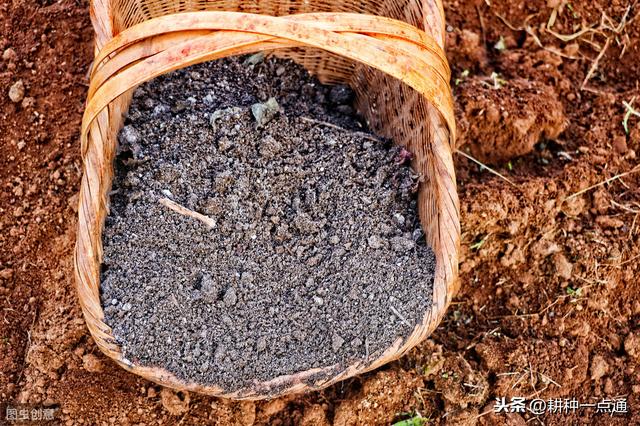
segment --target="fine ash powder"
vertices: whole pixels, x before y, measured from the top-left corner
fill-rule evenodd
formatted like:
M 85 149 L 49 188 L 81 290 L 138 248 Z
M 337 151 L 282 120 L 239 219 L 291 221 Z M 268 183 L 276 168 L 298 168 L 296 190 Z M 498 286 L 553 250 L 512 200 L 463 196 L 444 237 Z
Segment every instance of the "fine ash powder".
M 376 358 L 399 338 L 407 338 L 431 306 L 435 257 L 425 242 L 417 216 L 416 195 L 417 178 L 406 163 L 409 154 L 366 132 L 351 108 L 353 93 L 346 86 L 323 86 L 293 62 L 256 55 L 202 64 L 155 79 L 136 90 L 126 123 L 120 134 L 109 216 L 105 225 L 101 294 L 106 320 L 128 360 L 147 366 L 161 366 L 187 381 L 217 385 L 229 391 L 285 375 L 320 367 L 349 365 L 350 361 Z M 197 217 L 177 211 L 182 207 L 203 216 Z

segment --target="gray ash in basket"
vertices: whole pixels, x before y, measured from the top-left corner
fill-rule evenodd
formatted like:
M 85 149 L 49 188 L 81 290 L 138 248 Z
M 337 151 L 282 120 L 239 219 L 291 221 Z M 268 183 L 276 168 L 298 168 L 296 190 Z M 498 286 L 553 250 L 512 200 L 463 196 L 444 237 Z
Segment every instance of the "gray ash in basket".
M 367 133 L 353 113 L 351 90 L 340 86 L 323 86 L 292 62 L 271 58 L 259 62 L 255 57 L 220 60 L 178 71 L 145 84 L 136 91 L 120 141 L 109 214 L 103 231 L 104 253 L 101 292 L 105 318 L 128 360 L 142 365 L 164 367 L 185 381 L 221 386 L 227 392 L 276 377 L 328 366 L 347 366 L 355 360 L 375 359 L 399 338 L 407 338 L 431 307 L 435 261 L 432 250 L 426 245 L 417 216 L 416 181 L 400 150 Z M 215 220 L 215 227 L 169 208 L 170 201 Z M 271 111 L 267 100 L 274 97 L 281 111 Z

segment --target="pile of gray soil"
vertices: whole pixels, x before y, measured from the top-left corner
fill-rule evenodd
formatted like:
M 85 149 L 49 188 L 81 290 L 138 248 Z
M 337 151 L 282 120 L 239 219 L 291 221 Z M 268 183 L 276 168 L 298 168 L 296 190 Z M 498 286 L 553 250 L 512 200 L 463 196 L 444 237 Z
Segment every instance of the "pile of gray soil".
M 157 79 L 136 90 L 126 125 L 120 134 L 110 212 L 105 225 L 101 294 L 106 320 L 128 360 L 147 366 L 162 366 L 187 381 L 219 385 L 229 392 L 252 383 L 319 367 L 348 365 L 352 360 L 373 359 L 400 338 L 407 338 L 430 308 L 435 259 L 425 242 L 417 216 L 416 197 L 417 178 L 408 166 L 409 154 L 366 132 L 351 108 L 353 93 L 345 86 L 323 86 L 290 61 L 254 57 L 221 60 L 189 68 Z

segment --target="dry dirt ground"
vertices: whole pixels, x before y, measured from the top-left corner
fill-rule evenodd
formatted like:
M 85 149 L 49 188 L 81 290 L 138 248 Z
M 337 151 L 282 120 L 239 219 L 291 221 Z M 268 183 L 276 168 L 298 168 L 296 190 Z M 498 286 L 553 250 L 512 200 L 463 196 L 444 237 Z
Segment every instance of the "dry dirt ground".
M 341 383 L 325 391 L 266 402 L 232 402 L 193 395 L 173 394 L 121 370 L 98 352 L 85 327 L 74 289 L 71 257 L 76 225 L 75 198 L 80 177 L 78 130 L 87 83 L 86 73 L 91 60 L 91 32 L 86 0 L 3 0 L 0 7 L 0 229 L 0 402 L 23 401 L 56 409 L 56 424 L 367 425 L 388 424 L 419 415 L 436 424 L 625 424 L 640 424 L 640 186 L 640 119 L 623 102 L 640 107 L 640 7 L 635 0 L 445 0 L 448 25 L 448 53 L 452 68 L 463 151 L 493 166 L 503 179 L 460 154 L 456 158 L 462 214 L 461 289 L 441 326 L 430 338 L 403 359 L 373 373 Z M 628 398 L 629 414 L 611 417 L 586 408 L 570 415 L 492 414 L 495 397 L 578 398 L 584 403 L 615 397 Z M 23 82 L 25 100 L 14 103 L 7 95 L 18 79 Z M 20 87 L 14 87 L 13 98 L 20 99 Z

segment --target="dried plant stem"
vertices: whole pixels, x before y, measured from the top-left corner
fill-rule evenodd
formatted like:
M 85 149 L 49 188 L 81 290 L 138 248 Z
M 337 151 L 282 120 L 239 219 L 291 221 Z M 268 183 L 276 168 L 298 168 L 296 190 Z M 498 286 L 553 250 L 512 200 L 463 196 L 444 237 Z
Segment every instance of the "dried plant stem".
M 581 90 L 584 90 L 589 80 L 590 80 L 597 69 L 600 61 L 605 54 L 609 46 L 610 46 L 611 38 L 607 38 L 605 43 L 603 47 L 596 58 L 593 62 L 581 86 Z
M 485 168 L 490 172 L 494 174 L 500 178 L 504 180 L 513 186 L 516 186 L 515 183 L 500 173 L 488 166 L 484 164 L 470 155 L 460 150 L 458 150 L 455 152 L 461 155 L 475 163 Z
M 395 307 L 391 306 L 390 307 L 390 308 L 395 315 L 406 325 L 410 327 L 411 325 L 406 319 Z
M 178 213 L 192 218 L 200 221 L 206 225 L 209 230 L 215 228 L 215 220 L 209 217 L 193 211 L 167 198 L 159 198 L 159 203 L 172 210 Z
M 631 170 L 614 176 L 596 184 L 583 189 L 571 195 L 564 199 L 565 202 L 584 193 L 596 188 L 607 184 L 613 181 L 640 171 L 640 164 Z
M 383 140 L 372 135 L 364 132 L 354 131 L 349 130 L 329 122 L 322 121 L 303 116 L 298 117 L 304 121 L 314 124 L 334 129 L 339 131 L 346 132 L 351 132 L 355 135 L 362 138 L 376 142 L 383 142 Z

